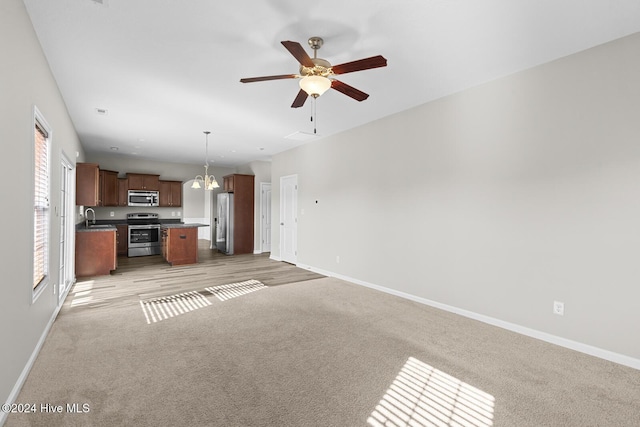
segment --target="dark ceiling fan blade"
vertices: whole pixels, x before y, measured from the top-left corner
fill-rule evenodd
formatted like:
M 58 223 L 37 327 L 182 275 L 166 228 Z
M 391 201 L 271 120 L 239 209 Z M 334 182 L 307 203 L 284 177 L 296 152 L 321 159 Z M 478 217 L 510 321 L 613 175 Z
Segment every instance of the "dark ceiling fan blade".
M 340 81 L 336 80 L 332 80 L 331 88 L 332 88 L 358 101 L 363 101 L 367 99 L 369 95 L 355 88 Z
M 387 64 L 387 60 L 383 56 L 379 55 L 375 56 L 333 66 L 332 65 L 332 70 L 334 74 L 343 74 L 358 71 L 381 67 L 385 67 Z
M 281 41 L 282 45 L 297 59 L 300 64 L 306 67 L 313 67 L 315 65 L 302 46 L 298 42 L 290 41 Z
M 301 89 L 298 93 L 291 106 L 291 108 L 298 108 L 303 106 L 305 102 L 308 97 L 308 95 L 305 91 Z
M 261 77 L 245 78 L 240 79 L 240 82 L 245 83 L 264 81 L 272 80 L 285 79 L 297 78 L 298 76 L 299 75 L 291 74 L 287 74 L 285 75 L 281 75 L 265 76 Z

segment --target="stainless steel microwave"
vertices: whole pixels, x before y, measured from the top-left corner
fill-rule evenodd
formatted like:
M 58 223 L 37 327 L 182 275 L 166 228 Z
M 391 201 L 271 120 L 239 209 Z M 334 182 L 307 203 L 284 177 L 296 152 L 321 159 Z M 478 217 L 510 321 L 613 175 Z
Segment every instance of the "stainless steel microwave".
M 128 206 L 139 206 L 150 207 L 159 206 L 159 191 L 150 191 L 128 190 Z

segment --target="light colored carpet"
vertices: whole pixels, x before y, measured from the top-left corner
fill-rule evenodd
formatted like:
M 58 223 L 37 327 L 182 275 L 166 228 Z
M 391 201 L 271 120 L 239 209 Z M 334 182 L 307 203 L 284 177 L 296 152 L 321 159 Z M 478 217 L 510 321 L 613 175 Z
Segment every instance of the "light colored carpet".
M 640 371 L 585 355 L 426 306 L 332 278 L 326 278 L 272 287 L 221 301 L 212 293 L 205 297 L 210 304 L 160 321 L 148 323 L 139 301 L 89 308 L 64 306 L 16 402 L 20 403 L 87 404 L 90 412 L 79 414 L 9 414 L 6 426 L 296 426 L 438 425 L 505 426 L 637 426 L 640 419 Z

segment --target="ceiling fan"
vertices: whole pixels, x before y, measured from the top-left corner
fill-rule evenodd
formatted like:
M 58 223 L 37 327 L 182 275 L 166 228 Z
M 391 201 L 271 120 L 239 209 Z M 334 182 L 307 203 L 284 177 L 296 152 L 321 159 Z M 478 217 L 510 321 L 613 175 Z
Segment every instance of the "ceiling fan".
M 246 83 L 272 80 L 300 78 L 300 90 L 293 102 L 292 108 L 302 107 L 308 96 L 317 98 L 330 88 L 334 89 L 358 101 L 364 101 L 369 95 L 334 78 L 337 75 L 386 66 L 388 61 L 380 55 L 332 66 L 327 60 L 317 57 L 317 50 L 325 43 L 321 37 L 311 37 L 308 41 L 309 46 L 314 50 L 314 57 L 310 58 L 300 43 L 292 41 L 281 41 L 282 45 L 300 62 L 299 74 L 289 74 L 247 78 L 243 78 L 239 82 Z

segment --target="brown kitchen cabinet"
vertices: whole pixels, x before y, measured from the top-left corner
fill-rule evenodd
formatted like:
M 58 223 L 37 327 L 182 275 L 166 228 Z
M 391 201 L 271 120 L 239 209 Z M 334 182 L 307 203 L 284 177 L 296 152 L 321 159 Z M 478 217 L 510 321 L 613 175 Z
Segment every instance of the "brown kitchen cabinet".
M 119 256 L 124 255 L 125 257 L 128 253 L 128 225 L 116 225 L 117 231 L 116 237 L 117 247 L 117 255 Z
M 185 228 L 180 227 L 176 228 L 162 228 L 162 254 L 165 260 L 171 265 L 177 265 L 194 264 L 198 262 L 198 228 L 194 227 Z
M 116 230 L 106 230 L 104 231 L 80 231 L 76 232 L 75 264 L 75 273 L 77 277 L 109 275 L 111 271 L 117 268 Z
M 93 207 L 98 206 L 99 202 L 99 181 L 100 172 L 98 163 L 76 163 L 76 205 L 82 206 Z
M 128 186 L 129 186 L 127 178 L 119 178 L 118 181 L 118 206 L 128 206 Z
M 98 206 L 118 206 L 118 197 L 119 193 L 118 180 L 118 172 L 107 170 L 99 170 L 99 199 Z
M 138 190 L 159 191 L 160 189 L 159 176 L 160 175 L 127 173 L 126 175 L 127 177 L 129 186 L 128 187 L 129 190 Z
M 223 192 L 234 192 L 235 175 L 228 175 L 223 177 Z
M 233 217 L 234 215 L 233 248 L 233 254 L 251 254 L 254 250 L 254 202 L 255 198 L 254 189 L 254 175 L 232 174 L 223 177 L 223 187 L 225 191 L 234 194 Z
M 180 207 L 182 204 L 182 181 L 172 181 L 160 180 L 159 183 L 159 207 Z

